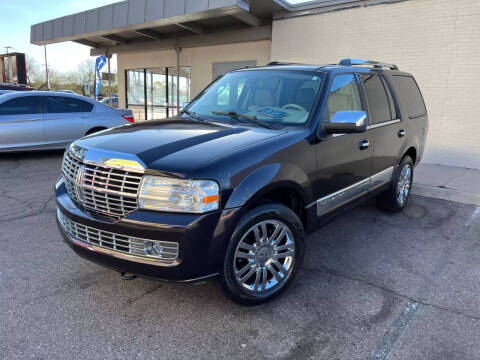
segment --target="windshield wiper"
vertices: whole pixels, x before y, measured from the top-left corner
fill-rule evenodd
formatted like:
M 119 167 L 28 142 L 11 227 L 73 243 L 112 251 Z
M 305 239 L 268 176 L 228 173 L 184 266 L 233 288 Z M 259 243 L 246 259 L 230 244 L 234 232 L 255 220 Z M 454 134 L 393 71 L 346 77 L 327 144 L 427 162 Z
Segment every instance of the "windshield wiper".
M 200 118 L 197 113 L 194 112 L 186 109 L 184 109 L 180 111 L 178 115 L 186 114 L 190 116 L 192 118 L 199 121 L 203 121 L 204 120 Z
M 252 116 L 238 113 L 234 111 L 223 112 L 221 111 L 212 111 L 212 114 L 217 115 L 223 115 L 238 119 L 239 118 L 243 118 L 248 120 L 256 124 L 269 129 L 274 129 L 272 126 L 262 121 L 258 120 L 256 116 Z

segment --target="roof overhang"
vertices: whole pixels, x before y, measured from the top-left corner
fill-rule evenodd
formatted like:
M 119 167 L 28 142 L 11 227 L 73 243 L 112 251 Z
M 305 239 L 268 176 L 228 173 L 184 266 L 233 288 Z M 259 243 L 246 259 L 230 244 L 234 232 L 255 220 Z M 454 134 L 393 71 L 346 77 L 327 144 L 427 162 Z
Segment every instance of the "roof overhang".
M 149 43 L 162 43 L 164 47 L 175 42 L 183 43 L 183 47 L 194 46 L 196 41 L 203 39 L 211 42 L 212 34 L 218 35 L 236 30 L 240 33 L 248 34 L 247 38 L 265 37 L 266 27 L 270 27 L 274 12 L 284 11 L 283 7 L 271 0 L 128 0 L 36 24 L 31 26 L 31 44 L 44 45 L 67 41 L 72 41 L 92 47 L 92 54 L 100 53 L 107 48 L 112 53 L 125 49 L 149 46 Z M 259 36 L 252 36 L 252 28 L 258 29 Z

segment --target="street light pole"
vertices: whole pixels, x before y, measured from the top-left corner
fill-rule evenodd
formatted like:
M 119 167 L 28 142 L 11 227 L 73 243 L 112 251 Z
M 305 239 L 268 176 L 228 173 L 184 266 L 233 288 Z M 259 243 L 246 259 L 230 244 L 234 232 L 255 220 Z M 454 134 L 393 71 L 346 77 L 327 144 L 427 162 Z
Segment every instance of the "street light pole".
M 49 72 L 48 69 L 47 56 L 46 45 L 44 45 L 44 50 L 45 62 L 46 80 L 47 88 L 50 92 Z

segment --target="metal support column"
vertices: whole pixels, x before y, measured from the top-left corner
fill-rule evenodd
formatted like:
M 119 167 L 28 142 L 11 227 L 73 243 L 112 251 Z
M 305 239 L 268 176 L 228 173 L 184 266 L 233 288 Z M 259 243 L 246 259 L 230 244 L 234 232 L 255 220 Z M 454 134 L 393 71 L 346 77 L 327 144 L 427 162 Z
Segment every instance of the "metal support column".
M 180 107 L 180 55 L 182 48 L 181 48 L 177 46 L 175 48 L 177 59 L 177 114 L 178 114 Z
M 111 71 L 110 64 L 112 55 L 111 54 L 108 48 L 107 47 L 105 55 L 107 59 L 108 73 L 108 87 L 109 101 L 109 105 L 112 106 L 112 101 L 111 92 L 112 94 L 111 87 Z

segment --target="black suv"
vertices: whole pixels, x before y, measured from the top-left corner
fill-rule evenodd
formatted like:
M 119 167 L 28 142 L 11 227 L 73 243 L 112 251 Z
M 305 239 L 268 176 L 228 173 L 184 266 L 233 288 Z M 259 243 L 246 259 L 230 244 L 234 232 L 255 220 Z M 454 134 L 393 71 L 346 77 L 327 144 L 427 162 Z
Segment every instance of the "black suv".
M 302 262 L 305 250 L 306 234 L 353 205 L 375 196 L 381 206 L 394 212 L 405 208 L 410 192 L 414 167 L 422 158 L 428 126 L 427 113 L 420 91 L 412 75 L 399 71 L 395 65 L 363 60 L 345 59 L 338 65 L 318 66 L 272 63 L 265 67 L 244 69 L 230 72 L 217 79 L 203 91 L 175 118 L 139 123 L 108 130 L 75 141 L 65 153 L 61 177 L 56 184 L 57 220 L 66 242 L 80 255 L 94 262 L 121 272 L 126 278 L 138 276 L 185 282 L 200 281 L 217 275 L 226 293 L 234 300 L 243 304 L 257 304 L 273 298 L 291 283 Z

